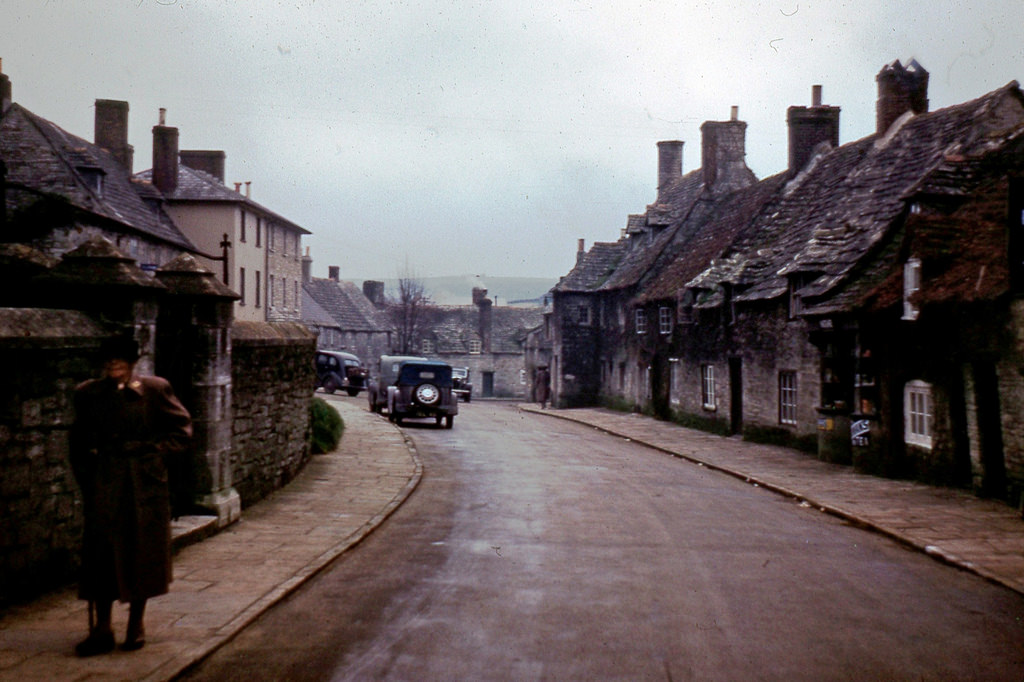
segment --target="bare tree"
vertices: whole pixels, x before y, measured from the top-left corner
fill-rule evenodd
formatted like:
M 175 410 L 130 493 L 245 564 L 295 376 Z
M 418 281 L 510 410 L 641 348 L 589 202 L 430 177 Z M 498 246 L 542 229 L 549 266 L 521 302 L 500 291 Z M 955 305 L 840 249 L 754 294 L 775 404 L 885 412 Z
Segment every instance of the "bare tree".
M 397 343 L 394 350 L 400 354 L 413 354 L 418 348 L 419 342 L 432 316 L 433 308 L 432 302 L 423 281 L 411 274 L 407 266 L 399 278 L 397 296 L 391 298 L 388 307 L 389 315 L 397 333 Z

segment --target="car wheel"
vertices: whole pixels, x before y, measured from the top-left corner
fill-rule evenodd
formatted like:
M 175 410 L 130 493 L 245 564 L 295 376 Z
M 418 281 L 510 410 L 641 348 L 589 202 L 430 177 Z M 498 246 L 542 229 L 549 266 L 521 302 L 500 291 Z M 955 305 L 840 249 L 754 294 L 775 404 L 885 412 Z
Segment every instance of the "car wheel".
M 351 397 L 355 397 L 357 396 L 359 392 L 358 388 L 351 388 L 351 387 L 346 389 L 347 394 Z
M 441 426 L 443 420 L 443 416 L 437 415 L 439 416 L 435 416 L 435 423 L 437 426 Z
M 323 387 L 324 391 L 329 394 L 333 394 L 337 390 L 338 386 L 334 378 L 332 377 L 328 377 L 324 380 Z
M 423 383 L 416 387 L 414 394 L 415 401 L 422 405 L 429 406 L 437 404 L 441 397 L 441 393 L 438 387 L 429 383 Z
M 396 415 L 394 419 L 394 421 L 397 425 L 401 426 L 403 422 L 403 416 L 401 415 Z
M 466 393 L 464 396 L 464 402 L 468 403 L 471 402 L 471 395 L 470 393 Z
M 454 416 L 452 415 L 447 415 L 445 418 L 445 428 L 447 429 L 451 429 L 453 428 Z

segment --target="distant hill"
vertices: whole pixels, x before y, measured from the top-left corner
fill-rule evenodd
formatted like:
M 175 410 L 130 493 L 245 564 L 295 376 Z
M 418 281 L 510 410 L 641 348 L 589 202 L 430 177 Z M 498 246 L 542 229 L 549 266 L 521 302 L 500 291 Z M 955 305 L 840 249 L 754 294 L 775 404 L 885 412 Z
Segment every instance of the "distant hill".
M 557 284 L 557 280 L 544 278 L 516 277 L 480 277 L 472 275 L 432 277 L 419 278 L 434 303 L 442 305 L 467 305 L 472 303 L 472 288 L 485 288 L 488 292 L 488 297 L 498 305 L 543 305 L 544 296 Z M 397 279 L 384 280 L 386 293 L 390 298 L 397 292 Z

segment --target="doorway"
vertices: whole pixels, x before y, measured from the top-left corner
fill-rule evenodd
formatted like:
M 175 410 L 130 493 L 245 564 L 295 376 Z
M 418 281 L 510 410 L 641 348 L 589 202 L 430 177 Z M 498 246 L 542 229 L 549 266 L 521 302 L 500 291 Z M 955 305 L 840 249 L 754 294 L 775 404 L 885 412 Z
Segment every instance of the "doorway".
M 729 361 L 730 405 L 730 431 L 733 435 L 742 434 L 743 426 L 743 397 L 742 374 L 742 359 L 737 357 L 731 357 Z

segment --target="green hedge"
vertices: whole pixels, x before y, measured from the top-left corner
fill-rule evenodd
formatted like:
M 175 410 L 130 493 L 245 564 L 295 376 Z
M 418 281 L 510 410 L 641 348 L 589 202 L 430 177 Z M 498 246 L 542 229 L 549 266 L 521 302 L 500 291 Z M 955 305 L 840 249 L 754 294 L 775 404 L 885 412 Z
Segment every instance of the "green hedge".
M 312 440 L 311 445 L 313 454 L 321 454 L 334 450 L 340 441 L 344 430 L 344 423 L 339 413 L 322 398 L 314 397 L 311 406 Z

